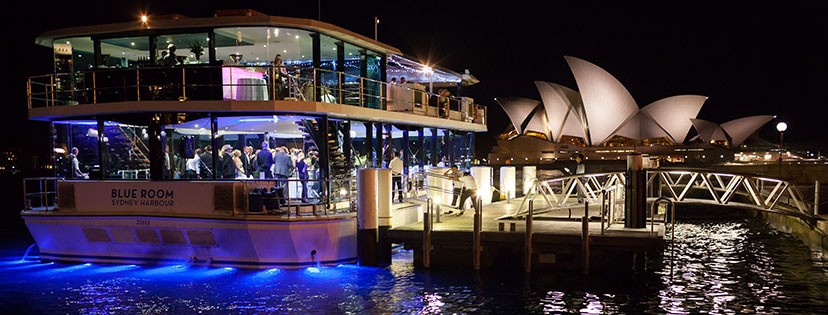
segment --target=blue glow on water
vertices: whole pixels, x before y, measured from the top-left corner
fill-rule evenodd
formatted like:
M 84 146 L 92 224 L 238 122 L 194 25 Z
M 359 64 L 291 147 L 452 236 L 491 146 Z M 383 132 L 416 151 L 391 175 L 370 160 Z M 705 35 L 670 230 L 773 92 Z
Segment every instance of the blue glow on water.
M 112 266 L 94 266 L 96 267 L 87 271 L 91 274 L 117 273 L 121 272 L 136 269 L 140 267 L 133 265 L 114 265 Z
M 277 278 L 283 270 L 277 268 L 270 269 L 254 272 L 248 275 L 245 279 L 246 283 L 254 283 L 258 282 L 271 281 Z
M 824 292 L 828 292 L 828 261 L 814 256 L 798 241 L 748 229 L 739 224 L 720 224 L 715 226 L 687 225 L 677 232 L 676 253 L 682 258 L 673 271 L 658 265 L 627 279 L 617 274 L 584 276 L 579 273 L 555 273 L 535 272 L 528 276 L 520 272 L 486 271 L 474 272 L 465 268 L 434 268 L 426 270 L 413 268 L 413 253 L 409 251 L 396 252 L 389 267 L 372 267 L 346 264 L 288 269 L 276 268 L 261 270 L 182 264 L 145 266 L 110 264 L 11 262 L 18 259 L 28 243 L 20 247 L 13 255 L 0 253 L 0 307 L 4 314 L 28 313 L 41 314 L 415 314 L 539 314 L 748 313 L 807 313 L 828 307 Z
M 30 262 L 25 262 L 20 265 L 15 266 L 6 268 L 3 269 L 8 270 L 19 270 L 32 269 L 40 267 L 45 267 L 50 266 L 55 264 L 54 262 L 42 263 L 34 261 L 28 261 Z
M 92 263 L 84 263 L 86 264 L 71 265 L 40 271 L 36 272 L 38 276 L 48 276 L 46 277 L 54 276 L 59 274 L 68 273 L 74 273 L 84 269 L 92 267 Z

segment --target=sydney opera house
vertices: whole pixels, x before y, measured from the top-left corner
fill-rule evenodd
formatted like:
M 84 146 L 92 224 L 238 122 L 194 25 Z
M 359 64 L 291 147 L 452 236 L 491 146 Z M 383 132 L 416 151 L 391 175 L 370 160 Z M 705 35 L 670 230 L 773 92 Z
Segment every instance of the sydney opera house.
M 581 153 L 588 159 L 611 160 L 623 160 L 631 151 L 648 155 L 652 159 L 669 162 L 721 162 L 739 160 L 742 154 L 733 154 L 765 124 L 775 118 L 771 115 L 750 116 L 719 124 L 696 117 L 708 97 L 699 95 L 680 95 L 663 98 L 641 108 L 624 86 L 610 74 L 601 68 L 582 59 L 564 56 L 574 76 L 578 90 L 550 82 L 535 81 L 541 100 L 518 97 L 500 97 L 495 100 L 502 106 L 512 124 L 499 138 L 488 159 L 493 163 L 532 164 L 568 160 Z M 762 153 L 762 159 L 773 159 Z

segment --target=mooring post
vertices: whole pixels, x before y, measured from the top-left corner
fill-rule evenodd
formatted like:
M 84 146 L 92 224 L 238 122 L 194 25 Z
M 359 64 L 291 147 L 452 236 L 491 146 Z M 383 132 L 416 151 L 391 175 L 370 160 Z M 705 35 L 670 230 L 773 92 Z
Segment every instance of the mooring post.
M 432 215 L 435 215 L 435 222 L 437 223 L 441 223 L 441 215 L 442 211 L 441 206 L 441 198 L 439 198 L 436 200 L 434 212 L 432 212 Z
M 432 227 L 431 222 L 431 215 L 434 204 L 432 199 L 428 197 L 425 209 L 424 208 L 423 219 L 423 268 L 430 268 L 430 262 L 431 240 L 431 231 Z
M 357 217 L 358 221 L 357 246 L 357 252 L 360 265 L 369 266 L 376 266 L 390 264 L 391 254 L 391 248 L 387 232 L 390 228 L 390 212 L 391 196 L 390 192 L 391 176 L 389 169 L 364 168 L 357 171 Z M 379 222 L 381 217 L 383 221 Z
M 583 263 L 583 273 L 588 275 L 589 271 L 589 255 L 589 221 L 588 212 L 589 202 L 585 200 L 584 203 L 584 207 L 585 211 L 582 220 L 582 229 Z
M 600 231 L 601 235 L 604 235 L 605 223 L 605 217 L 604 219 L 605 212 L 608 208 L 608 199 L 609 191 L 605 190 L 603 191 L 602 192 L 602 201 L 600 211 L 600 217 L 601 229 Z
M 643 168 L 643 162 L 641 153 L 630 153 L 627 157 L 626 183 L 625 188 L 626 192 L 625 197 L 625 228 L 646 228 L 647 205 L 646 200 L 646 172 Z
M 481 219 L 482 215 L 482 202 L 479 198 L 474 201 L 474 212 L 473 251 L 473 266 L 474 270 L 480 270 L 480 259 L 481 243 L 482 221 Z
M 526 218 L 526 222 L 525 249 L 525 269 L 526 273 L 531 272 L 532 260 L 532 236 L 533 214 L 533 200 L 530 200 L 528 204 L 528 213 Z
M 819 195 L 820 185 L 819 180 L 815 180 L 815 187 L 814 208 L 813 212 L 814 216 L 819 215 Z

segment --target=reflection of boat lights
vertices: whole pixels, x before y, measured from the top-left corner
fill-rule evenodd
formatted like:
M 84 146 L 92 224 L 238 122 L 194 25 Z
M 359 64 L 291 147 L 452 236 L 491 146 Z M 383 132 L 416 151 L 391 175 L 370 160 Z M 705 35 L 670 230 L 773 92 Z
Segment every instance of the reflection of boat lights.
M 262 118 L 242 118 L 238 121 L 243 122 L 274 122 L 278 121 L 278 118 L 275 116 L 271 118 L 270 117 Z

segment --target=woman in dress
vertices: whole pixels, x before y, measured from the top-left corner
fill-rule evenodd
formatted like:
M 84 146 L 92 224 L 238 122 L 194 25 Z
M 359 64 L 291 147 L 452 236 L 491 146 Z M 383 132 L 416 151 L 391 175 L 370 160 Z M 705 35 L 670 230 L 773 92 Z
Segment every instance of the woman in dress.
M 247 174 L 246 176 L 243 166 L 243 162 L 241 160 L 241 151 L 237 149 L 232 151 L 231 155 L 236 169 L 236 178 L 247 178 Z

